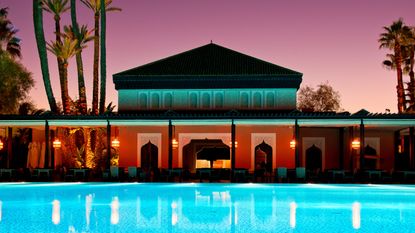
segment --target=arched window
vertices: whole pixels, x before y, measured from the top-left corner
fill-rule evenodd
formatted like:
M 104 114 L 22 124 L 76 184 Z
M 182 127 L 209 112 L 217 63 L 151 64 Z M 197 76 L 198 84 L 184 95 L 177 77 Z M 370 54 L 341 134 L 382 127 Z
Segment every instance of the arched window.
M 159 99 L 159 94 L 154 93 L 153 95 L 152 93 L 151 102 L 151 106 L 154 110 L 154 108 L 159 108 L 159 101 L 160 97 Z
M 172 94 L 168 93 L 166 93 L 164 97 L 164 104 L 165 108 L 170 108 L 168 109 L 172 108 L 172 103 L 173 101 Z
M 262 107 L 261 94 L 259 93 L 255 93 L 253 97 L 253 106 L 256 108 L 260 108 Z
M 266 106 L 267 108 L 271 108 L 274 107 L 274 93 L 267 93 L 266 98 Z
M 240 106 L 243 108 L 248 108 L 249 106 L 249 97 L 247 93 L 242 93 L 241 96 L 241 102 Z
M 221 93 L 216 93 L 215 96 L 215 107 L 217 108 L 221 108 L 223 107 L 224 101 L 223 94 Z
M 210 108 L 210 94 L 208 93 L 203 93 L 202 98 L 202 107 L 205 108 Z
M 191 93 L 190 96 L 190 107 L 193 108 L 197 108 L 197 97 L 196 93 Z
M 147 107 L 147 94 L 143 93 L 140 94 L 139 103 L 139 107 L 142 109 L 146 109 Z

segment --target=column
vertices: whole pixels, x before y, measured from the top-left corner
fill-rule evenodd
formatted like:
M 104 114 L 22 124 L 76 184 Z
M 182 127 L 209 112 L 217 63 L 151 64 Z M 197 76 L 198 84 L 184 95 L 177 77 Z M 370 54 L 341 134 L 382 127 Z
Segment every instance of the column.
M 12 146 L 12 140 L 13 142 L 12 138 L 13 136 L 12 131 L 12 127 L 8 127 L 7 130 L 8 128 L 7 145 L 7 168 L 10 168 L 10 164 L 12 160 L 13 156 L 13 150 L 12 152 L 13 147 Z
M 51 143 L 50 134 L 50 130 L 48 121 L 46 119 L 45 128 L 45 156 L 44 154 L 45 158 L 45 162 L 47 157 L 48 159 L 50 155 L 50 141 Z
M 301 167 L 300 149 L 300 129 L 298 124 L 298 120 L 296 118 L 295 123 L 294 135 L 295 139 L 295 166 L 297 167 Z
M 232 118 L 231 131 L 231 166 L 232 172 L 235 168 L 235 144 L 236 132 L 236 128 L 235 126 L 234 121 Z
M 414 159 L 415 154 L 414 137 L 414 127 L 410 127 L 409 130 L 409 154 L 410 164 L 409 162 L 410 169 L 414 169 L 414 167 L 415 157 Z
M 340 128 L 339 129 L 339 169 L 344 169 L 344 149 L 345 151 L 344 144 L 344 128 L 342 127 Z
M 106 141 L 107 147 L 107 156 L 108 162 L 107 160 L 108 168 L 112 167 L 111 166 L 111 126 L 109 120 L 107 120 L 107 143 Z
M 363 119 L 361 119 L 360 128 L 360 168 L 361 170 L 365 168 L 365 158 L 364 154 L 365 140 L 365 127 L 364 129 Z
M 173 127 L 172 122 L 173 121 L 169 120 L 168 133 L 168 169 L 172 169 L 173 155 L 173 147 L 172 143 L 173 139 Z

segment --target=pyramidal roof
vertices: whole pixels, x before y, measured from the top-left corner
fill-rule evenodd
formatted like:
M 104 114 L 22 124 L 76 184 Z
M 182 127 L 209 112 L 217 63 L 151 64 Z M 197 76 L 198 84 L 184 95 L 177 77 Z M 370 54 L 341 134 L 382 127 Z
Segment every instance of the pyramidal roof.
M 115 76 L 120 75 L 175 75 L 203 75 L 285 75 L 301 76 L 303 74 L 250 56 L 212 43 L 190 50 L 147 64 L 125 71 L 115 74 Z
M 209 89 L 252 88 L 294 88 L 298 89 L 302 79 L 302 74 L 298 72 L 249 56 L 213 43 L 206 45 L 141 66 L 118 73 L 113 75 L 113 81 L 117 90 L 122 89 Z

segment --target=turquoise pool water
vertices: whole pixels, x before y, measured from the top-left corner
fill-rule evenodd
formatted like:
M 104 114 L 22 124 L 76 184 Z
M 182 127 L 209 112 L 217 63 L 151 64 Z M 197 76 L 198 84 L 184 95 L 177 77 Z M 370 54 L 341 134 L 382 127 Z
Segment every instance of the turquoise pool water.
M 173 232 L 380 232 L 415 232 L 415 186 L 381 185 L 321 185 L 309 184 L 299 185 L 295 184 L 277 185 L 245 184 L 156 184 L 122 183 L 8 183 L 0 185 L 0 232 Z

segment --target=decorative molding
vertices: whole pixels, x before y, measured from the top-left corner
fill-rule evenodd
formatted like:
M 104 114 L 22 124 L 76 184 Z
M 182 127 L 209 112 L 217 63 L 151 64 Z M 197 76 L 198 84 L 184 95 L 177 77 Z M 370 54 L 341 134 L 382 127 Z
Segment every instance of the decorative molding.
M 276 134 L 274 133 L 251 133 L 251 159 L 250 164 L 251 162 L 251 166 L 250 170 L 253 171 L 255 168 L 255 147 L 263 142 L 263 141 L 272 147 L 272 163 L 274 168 L 276 165 Z
M 161 168 L 161 149 L 162 151 L 161 142 L 162 134 L 160 133 L 137 133 L 137 167 L 141 167 L 141 148 L 150 141 L 153 144 L 158 147 L 158 167 Z

